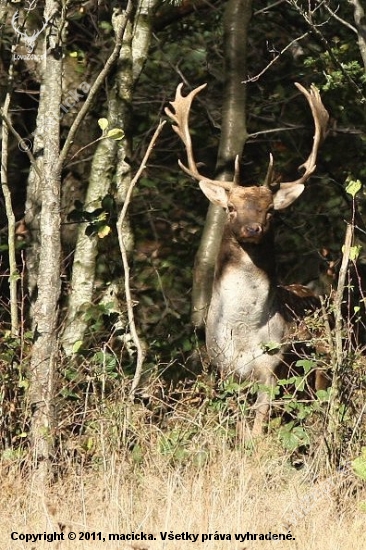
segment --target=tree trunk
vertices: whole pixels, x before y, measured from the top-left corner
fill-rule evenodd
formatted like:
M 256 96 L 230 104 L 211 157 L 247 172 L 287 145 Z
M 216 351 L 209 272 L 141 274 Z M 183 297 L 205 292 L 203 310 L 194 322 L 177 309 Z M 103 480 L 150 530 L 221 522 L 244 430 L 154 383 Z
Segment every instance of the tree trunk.
M 354 20 L 356 25 L 357 33 L 357 40 L 365 71 L 366 71 L 366 22 L 365 11 L 361 4 L 361 0 L 349 0 L 350 4 L 354 5 Z
M 108 138 L 100 142 L 94 156 L 86 200 L 86 205 L 103 197 L 110 191 L 113 181 L 116 187 L 115 194 L 117 204 L 122 205 L 126 191 L 131 181 L 131 167 L 129 163 L 132 153 L 130 125 L 133 91 L 133 87 L 141 72 L 151 40 L 152 14 L 157 0 L 140 0 L 134 13 L 127 23 L 122 42 L 115 76 L 109 96 L 108 111 L 109 128 L 118 127 L 125 133 L 123 139 L 117 142 Z M 62 343 L 66 355 L 71 356 L 74 350 L 75 343 L 83 341 L 87 324 L 84 318 L 84 307 L 92 302 L 93 297 L 98 241 L 98 236 L 85 236 L 85 227 L 80 226 L 74 260 L 69 303 Z M 132 250 L 134 242 L 132 230 L 127 217 L 123 227 L 125 244 L 128 251 Z M 123 17 L 123 13 L 115 17 L 114 22 L 116 34 L 118 25 L 122 24 L 118 18 Z
M 244 145 L 247 138 L 246 121 L 246 86 L 243 82 L 247 75 L 246 61 L 247 57 L 247 36 L 249 23 L 251 15 L 252 0 L 229 0 L 224 14 L 224 36 L 225 84 L 224 82 L 221 134 L 216 167 L 216 179 L 227 180 L 233 179 L 235 156 L 241 157 Z M 219 207 L 210 204 L 198 252 L 196 256 L 194 269 L 192 299 L 192 322 L 197 327 L 203 327 L 211 296 L 214 268 L 221 240 L 225 217 L 225 212 Z
M 33 313 L 34 339 L 30 369 L 29 399 L 32 412 L 31 439 L 36 470 L 41 487 L 46 482 L 49 469 L 49 460 L 52 450 L 53 433 L 54 382 L 58 353 L 57 325 L 58 321 L 58 304 L 61 286 L 60 281 L 60 187 L 61 177 L 58 167 L 59 145 L 59 119 L 58 114 L 60 109 L 62 89 L 62 56 L 56 54 L 58 47 L 59 3 L 53 0 L 46 0 L 44 16 L 53 21 L 47 30 L 47 37 L 44 41 L 44 68 L 40 96 L 39 116 L 37 122 L 37 131 L 44 134 L 43 154 L 38 163 L 41 178 L 33 171 L 32 176 L 38 190 L 39 207 L 39 240 L 40 244 L 38 266 L 36 271 L 34 292 L 36 296 Z

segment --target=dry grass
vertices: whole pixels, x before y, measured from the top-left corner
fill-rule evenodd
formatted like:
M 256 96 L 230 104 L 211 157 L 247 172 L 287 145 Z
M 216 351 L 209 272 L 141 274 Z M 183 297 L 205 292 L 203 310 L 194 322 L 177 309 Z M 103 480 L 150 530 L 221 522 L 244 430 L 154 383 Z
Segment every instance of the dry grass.
M 152 447 L 139 465 L 133 465 L 128 459 L 112 458 L 101 468 L 93 470 L 75 466 L 63 479 L 52 486 L 46 494 L 38 494 L 31 483 L 10 472 L 3 476 L 0 491 L 0 550 L 32 549 L 77 550 L 154 549 L 181 550 L 192 548 L 252 550 L 253 549 L 346 550 L 366 548 L 365 513 L 362 509 L 362 500 L 366 498 L 350 473 L 315 481 L 311 479 L 310 466 L 297 472 L 280 453 L 274 452 L 269 442 L 265 442 L 251 454 L 225 448 L 218 449 L 203 466 L 173 465 Z M 237 542 L 234 533 L 275 533 L 282 532 L 289 527 L 295 540 Z M 63 530 L 65 542 L 26 542 L 10 540 L 11 532 L 26 533 L 48 533 L 59 532 Z M 110 533 L 141 533 L 153 533 L 155 541 L 107 541 Z M 100 532 L 106 541 L 69 541 L 69 532 Z M 160 531 L 178 534 L 185 532 L 200 534 L 196 542 L 181 540 L 161 540 Z M 213 540 L 202 542 L 202 534 L 231 534 L 232 541 Z

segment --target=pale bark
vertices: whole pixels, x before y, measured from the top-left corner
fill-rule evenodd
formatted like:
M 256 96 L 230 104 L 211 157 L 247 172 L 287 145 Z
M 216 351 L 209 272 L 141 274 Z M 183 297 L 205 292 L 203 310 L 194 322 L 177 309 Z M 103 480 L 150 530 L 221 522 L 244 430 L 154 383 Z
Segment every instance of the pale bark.
M 45 83 L 43 79 L 40 88 L 40 100 L 37 113 L 36 128 L 34 133 L 33 148 L 33 154 L 35 161 L 31 166 L 27 184 L 27 194 L 25 206 L 25 221 L 29 235 L 29 241 L 27 249 L 26 261 L 27 271 L 27 283 L 30 302 L 30 318 L 33 325 L 33 306 L 36 299 L 38 274 L 39 268 L 40 234 L 40 216 L 42 200 L 41 191 L 41 178 L 43 175 L 43 166 L 44 162 L 43 155 L 46 135 L 45 134 L 44 122 L 47 109 L 47 104 L 45 100 Z M 43 71 L 45 64 L 43 61 Z
M 57 33 L 59 20 L 58 15 L 59 3 L 53 0 L 46 0 L 44 16 L 52 19 L 53 23 L 47 28 L 47 38 L 44 42 L 44 66 L 40 97 L 39 113 L 37 121 L 37 139 L 41 140 L 40 133 L 44 135 L 43 154 L 39 159 L 38 167 L 41 174 L 41 180 L 32 169 L 31 179 L 36 190 L 37 210 L 39 214 L 39 236 L 40 246 L 38 260 L 38 268 L 35 273 L 35 281 L 34 292 L 36 296 L 33 312 L 34 340 L 29 377 L 29 399 L 32 412 L 31 439 L 38 481 L 43 485 L 47 479 L 53 436 L 54 381 L 58 354 L 57 328 L 58 322 L 58 304 L 61 286 L 60 281 L 60 188 L 61 178 L 57 163 L 60 143 L 59 136 L 59 119 L 53 115 L 59 112 L 62 90 L 62 57 L 54 54 L 58 45 Z
M 247 138 L 246 121 L 246 86 L 243 82 L 247 76 L 246 62 L 247 56 L 247 36 L 252 7 L 252 0 L 229 0 L 226 7 L 224 19 L 224 37 L 225 81 L 223 93 L 223 99 L 221 133 L 216 170 L 216 179 L 229 181 L 233 179 L 235 156 L 241 157 L 244 145 Z M 195 261 L 192 297 L 192 322 L 197 327 L 202 327 L 204 324 L 211 296 L 214 268 L 221 240 L 225 217 L 223 210 L 219 206 L 210 205 L 208 212 L 202 237 Z
M 82 341 L 87 324 L 84 317 L 84 310 L 92 301 L 95 278 L 95 268 L 98 249 L 98 235 L 86 235 L 84 223 L 79 228 L 74 258 L 69 301 L 65 326 L 62 336 L 62 345 L 66 355 L 71 356 L 74 351 L 74 347 L 77 342 Z M 99 143 L 93 159 L 87 193 L 85 198 L 86 210 L 95 208 L 101 197 L 107 194 L 111 181 L 111 168 L 114 164 L 117 142 L 107 138 Z
M 365 11 L 361 4 L 360 0 L 348 0 L 350 4 L 354 5 L 354 19 L 356 26 L 358 42 L 360 53 L 362 58 L 365 71 L 366 71 L 366 24 Z
M 157 0 L 141 0 L 138 4 L 135 12 L 127 23 L 117 63 L 116 75 L 109 94 L 108 119 L 110 128 L 119 127 L 124 133 L 123 139 L 118 142 L 108 139 L 99 143 L 93 162 L 86 200 L 86 204 L 103 197 L 115 186 L 115 195 L 117 204 L 122 205 L 131 181 L 131 168 L 129 160 L 132 154 L 130 127 L 131 108 L 133 93 L 133 87 L 141 72 L 150 43 L 152 14 Z M 65 353 L 69 356 L 73 354 L 75 343 L 83 341 L 87 325 L 83 313 L 85 307 L 92 302 L 93 296 L 98 246 L 98 236 L 85 236 L 85 227 L 80 227 L 74 259 L 70 298 L 62 341 Z M 127 216 L 123 223 L 124 242 L 127 252 L 131 251 L 134 243 L 132 230 Z M 115 31 L 118 32 L 117 26 L 121 24 L 122 13 L 114 18 Z

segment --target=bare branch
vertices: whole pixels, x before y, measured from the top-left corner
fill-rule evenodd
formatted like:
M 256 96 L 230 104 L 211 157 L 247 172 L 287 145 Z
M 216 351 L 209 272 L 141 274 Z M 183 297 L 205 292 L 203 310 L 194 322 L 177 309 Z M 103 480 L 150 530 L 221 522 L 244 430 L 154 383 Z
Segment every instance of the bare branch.
M 348 73 L 338 59 L 334 54 L 332 48 L 325 37 L 319 29 L 320 26 L 324 24 L 319 25 L 314 23 L 313 18 L 314 12 L 324 5 L 324 1 L 320 1 L 318 6 L 315 10 L 311 11 L 309 10 L 308 12 L 298 5 L 297 0 L 287 0 L 290 5 L 301 15 L 308 25 L 312 32 L 320 41 L 323 45 L 325 49 L 328 53 L 332 61 L 345 78 L 356 92 L 359 97 L 361 97 L 362 101 L 365 101 L 365 98 L 361 89 Z
M 328 4 L 324 4 L 324 7 L 332 17 L 333 18 L 335 19 L 343 25 L 350 29 L 353 32 L 357 34 L 357 29 L 353 26 L 347 21 L 337 15 L 337 13 L 330 8 Z M 338 5 L 337 10 L 339 7 Z M 318 4 L 319 2 L 319 0 L 318 0 Z M 348 0 L 350 1 L 352 0 Z
M 0 109 L 0 115 L 3 120 L 11 132 L 18 141 L 18 145 L 22 147 L 22 151 L 26 153 L 34 170 L 39 178 L 42 179 L 42 175 L 39 169 L 35 158 L 30 149 L 22 137 L 15 129 L 8 115 L 4 109 Z
M 130 183 L 127 191 L 125 201 L 120 213 L 116 224 L 120 249 L 124 270 L 124 279 L 127 311 L 130 331 L 137 351 L 137 362 L 130 395 L 132 401 L 141 378 L 143 364 L 146 352 L 137 333 L 133 308 L 133 302 L 131 293 L 129 273 L 130 272 L 127 251 L 123 237 L 123 225 L 130 204 L 133 191 L 136 184 L 141 176 L 158 137 L 166 121 L 160 121 L 160 122 L 152 137 L 140 166 Z
M 258 81 L 261 76 L 267 72 L 267 70 L 279 60 L 279 58 L 297 42 L 303 39 L 309 35 L 309 32 L 307 32 L 302 35 L 301 36 L 296 38 L 286 45 L 286 47 L 281 50 L 278 55 L 275 56 L 271 61 L 262 71 L 255 76 L 247 79 L 242 82 L 244 84 Z

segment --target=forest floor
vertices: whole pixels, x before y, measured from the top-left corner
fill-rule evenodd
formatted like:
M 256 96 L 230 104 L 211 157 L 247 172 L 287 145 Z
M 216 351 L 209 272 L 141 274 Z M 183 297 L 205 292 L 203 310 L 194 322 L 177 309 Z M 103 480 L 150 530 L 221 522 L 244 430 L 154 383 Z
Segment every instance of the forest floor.
M 291 464 L 289 458 L 275 452 L 268 438 L 249 452 L 223 447 L 205 460 L 182 464 L 167 458 L 153 448 L 136 463 L 112 456 L 94 467 L 75 465 L 46 491 L 39 494 L 25 476 L 4 467 L 0 483 L 0 550 L 32 549 L 79 550 L 185 550 L 191 548 L 214 550 L 264 550 L 276 548 L 290 550 L 361 550 L 366 548 L 366 492 L 351 471 L 321 477 L 312 475 L 312 466 L 305 461 L 299 470 Z

